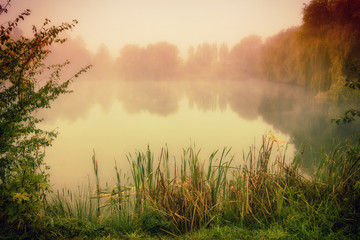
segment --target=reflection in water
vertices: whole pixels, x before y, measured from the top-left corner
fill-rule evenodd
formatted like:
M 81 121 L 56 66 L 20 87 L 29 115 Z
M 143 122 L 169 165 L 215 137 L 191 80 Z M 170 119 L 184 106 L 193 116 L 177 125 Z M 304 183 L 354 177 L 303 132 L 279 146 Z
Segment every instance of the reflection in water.
M 330 123 L 330 119 L 337 116 L 341 111 L 334 110 L 334 106 L 315 100 L 300 87 L 268 82 L 251 81 L 117 81 L 110 79 L 99 82 L 94 80 L 74 82 L 73 86 L 75 93 L 64 96 L 53 104 L 53 108 L 40 113 L 45 117 L 44 127 L 52 129 L 57 127 L 60 133 L 52 148 L 47 149 L 46 161 L 51 167 L 52 183 L 59 187 L 86 183 L 88 175 L 92 176 L 91 154 L 94 147 L 100 164 L 100 175 L 103 181 L 112 182 L 115 176 L 114 158 L 121 167 L 123 173 L 129 172 L 126 154 L 135 150 L 144 151 L 147 143 L 155 153 L 159 153 L 162 146 L 168 144 L 170 154 L 179 159 L 183 148 L 188 146 L 192 142 L 202 149 L 202 157 L 207 158 L 212 151 L 227 146 L 232 148 L 238 165 L 242 163 L 242 150 L 246 151 L 255 142 L 260 143 L 262 135 L 274 130 L 277 137 L 285 141 L 290 141 L 294 144 L 288 150 L 289 159 L 302 144 L 318 149 L 336 136 L 346 136 L 359 126 L 338 127 Z M 308 155 L 304 166 L 310 168 L 313 159 Z

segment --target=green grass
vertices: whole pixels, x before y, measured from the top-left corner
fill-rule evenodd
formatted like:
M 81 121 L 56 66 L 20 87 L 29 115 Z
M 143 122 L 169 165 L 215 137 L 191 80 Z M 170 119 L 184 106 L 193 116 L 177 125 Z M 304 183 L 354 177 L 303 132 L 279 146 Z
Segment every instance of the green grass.
M 113 187 L 101 188 L 97 168 L 98 163 L 94 151 L 93 162 L 96 185 L 94 190 L 90 188 L 80 188 L 75 192 L 65 190 L 51 194 L 43 219 L 45 235 L 52 238 L 107 239 L 281 239 L 349 239 L 360 238 L 360 143 L 348 141 L 341 143 L 328 152 L 323 152 L 319 157 L 316 172 L 310 180 L 300 176 L 298 168 L 301 164 L 301 154 L 296 155 L 292 163 L 285 165 L 285 154 L 276 139 L 264 136 L 261 147 L 252 146 L 247 154 L 243 153 L 243 159 L 237 159 L 231 155 L 231 148 L 213 152 L 206 160 L 202 159 L 198 150 L 192 146 L 184 150 L 180 160 L 170 168 L 168 148 L 162 149 L 156 161 L 149 146 L 145 151 L 126 155 L 132 170 L 129 177 L 122 177 L 116 164 L 115 169 L 116 182 Z

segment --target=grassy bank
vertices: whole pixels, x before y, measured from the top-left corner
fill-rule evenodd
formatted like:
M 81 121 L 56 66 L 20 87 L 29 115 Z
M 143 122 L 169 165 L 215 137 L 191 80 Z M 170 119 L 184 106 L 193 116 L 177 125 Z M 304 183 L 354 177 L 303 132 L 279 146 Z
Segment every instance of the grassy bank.
M 54 192 L 47 200 L 47 204 L 36 228 L 28 233 L 29 238 L 35 234 L 44 238 L 111 239 L 138 239 L 142 238 L 187 239 L 350 239 L 360 238 L 360 162 L 360 146 L 358 142 L 344 142 L 336 146 L 329 152 L 320 154 L 314 176 L 308 180 L 298 173 L 302 158 L 301 153 L 295 156 L 292 163 L 286 165 L 284 153 L 280 149 L 278 141 L 273 138 L 264 137 L 260 147 L 252 146 L 247 154 L 244 153 L 240 160 L 231 156 L 231 150 L 226 148 L 221 151 L 216 151 L 205 160 L 200 158 L 199 152 L 193 147 L 184 150 L 179 162 L 170 163 L 170 155 L 166 148 L 162 149 L 158 159 L 154 160 L 154 154 L 149 148 L 145 151 L 127 155 L 131 170 L 127 178 L 121 175 L 118 166 L 113 169 L 117 180 L 113 187 L 102 187 L 98 175 L 98 163 L 94 151 L 93 162 L 96 186 L 79 188 L 74 191 L 65 190 Z

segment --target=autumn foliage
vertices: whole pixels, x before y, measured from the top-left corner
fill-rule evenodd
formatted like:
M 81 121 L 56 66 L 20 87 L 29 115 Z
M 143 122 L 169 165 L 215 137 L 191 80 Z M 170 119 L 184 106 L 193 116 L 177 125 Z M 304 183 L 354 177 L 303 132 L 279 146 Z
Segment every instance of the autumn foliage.
M 299 27 L 290 28 L 270 38 L 265 42 L 262 59 L 262 68 L 264 77 L 270 80 L 286 82 L 303 85 L 316 92 L 321 91 L 329 91 L 338 98 L 345 95 L 341 92 L 345 84 L 346 79 L 354 77 L 350 70 L 351 63 L 360 57 L 360 0 L 313 0 L 303 8 L 303 24 Z

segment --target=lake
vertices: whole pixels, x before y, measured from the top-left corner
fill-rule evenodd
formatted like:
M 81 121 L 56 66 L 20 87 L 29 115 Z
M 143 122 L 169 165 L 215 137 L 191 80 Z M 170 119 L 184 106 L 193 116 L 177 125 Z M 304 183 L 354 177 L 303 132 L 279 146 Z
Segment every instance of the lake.
M 40 127 L 50 130 L 56 129 L 59 134 L 52 147 L 46 149 L 45 163 L 50 166 L 51 182 L 52 188 L 73 187 L 95 181 L 91 157 L 94 149 L 99 163 L 101 184 L 114 184 L 115 174 L 115 161 L 123 174 L 131 173 L 126 155 L 138 151 L 144 152 L 149 144 L 156 159 L 162 147 L 168 146 L 171 161 L 180 160 L 183 149 L 193 145 L 200 150 L 200 157 L 205 161 L 214 150 L 230 147 L 236 165 L 243 163 L 243 152 L 247 153 L 251 145 L 260 146 L 263 135 L 271 135 L 280 140 L 283 152 L 287 145 L 286 158 L 290 163 L 296 151 L 305 149 L 307 153 L 318 151 L 323 145 L 328 145 L 338 137 L 346 137 L 359 130 L 358 125 L 344 126 L 336 126 L 330 123 L 330 119 L 339 116 L 342 112 L 342 108 L 327 103 L 320 99 L 314 97 L 300 86 L 253 80 L 239 81 L 205 80 L 171 81 L 123 81 L 114 79 L 98 81 L 84 78 L 72 84 L 74 92 L 60 97 L 51 108 L 40 113 L 45 119 Z M 304 159 L 303 167 L 311 170 L 314 160 L 310 155 Z

